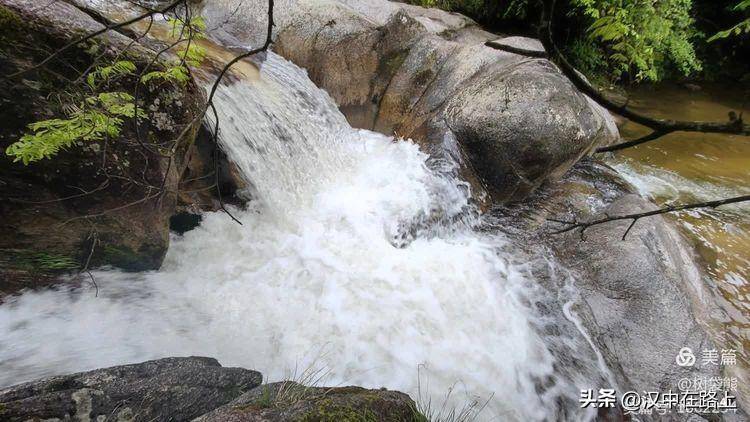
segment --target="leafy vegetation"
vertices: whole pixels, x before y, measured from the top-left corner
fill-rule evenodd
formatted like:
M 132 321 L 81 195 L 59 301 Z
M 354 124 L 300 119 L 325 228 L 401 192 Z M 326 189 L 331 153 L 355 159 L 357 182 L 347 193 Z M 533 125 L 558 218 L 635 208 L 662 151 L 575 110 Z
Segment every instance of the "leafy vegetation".
M 94 141 L 101 140 L 107 137 L 114 138 L 120 134 L 125 118 L 135 118 L 135 108 L 133 95 L 119 91 L 112 92 L 103 92 L 85 97 L 79 104 L 69 104 L 67 108 L 69 110 L 67 118 L 62 119 L 58 118 L 31 123 L 28 127 L 31 132 L 24 135 L 16 142 L 10 145 L 6 150 L 7 154 L 14 157 L 14 162 L 21 161 L 25 164 L 54 156 L 62 149 L 68 148 L 81 141 Z M 88 76 L 87 82 L 90 86 L 94 87 L 98 78 L 104 81 L 125 69 L 135 68 L 133 64 L 123 65 L 122 61 L 106 68 L 98 68 Z M 145 113 L 140 109 L 137 117 L 144 117 Z
M 205 21 L 201 16 L 191 18 L 188 22 L 175 18 L 167 18 L 170 25 L 170 36 L 175 39 L 177 58 L 169 62 L 164 70 L 157 70 L 149 72 L 142 76 L 141 82 L 146 83 L 156 80 L 171 81 L 184 84 L 189 80 L 189 70 L 188 66 L 197 67 L 204 61 L 207 51 L 195 42 L 205 37 L 206 26 Z
M 629 77 L 636 81 L 659 81 L 671 72 L 676 71 L 685 76 L 701 69 L 701 62 L 697 59 L 692 42 L 699 35 L 693 28 L 693 20 L 690 14 L 692 7 L 692 0 L 637 0 L 633 1 L 613 0 L 573 0 L 574 10 L 579 11 L 589 19 L 590 23 L 587 33 L 588 38 L 607 56 L 607 66 L 614 78 Z
M 136 76 L 137 66 L 132 60 L 117 60 L 109 64 L 96 67 L 85 75 L 85 86 L 66 95 L 70 100 L 62 106 L 66 117 L 34 122 L 28 125 L 29 131 L 6 149 L 6 154 L 14 158 L 14 162 L 21 162 L 25 165 L 36 161 L 53 157 L 62 150 L 87 142 L 116 138 L 121 134 L 124 123 L 128 120 L 146 118 L 146 113 L 141 109 L 136 107 L 134 95 L 120 90 L 107 90 L 113 86 L 121 86 L 120 82 L 127 78 L 137 78 L 137 83 L 146 84 L 161 82 L 184 84 L 190 80 L 190 66 L 199 66 L 205 58 L 206 51 L 195 42 L 203 38 L 206 27 L 205 21 L 200 17 L 194 17 L 188 20 L 168 18 L 171 37 L 175 40 L 173 46 L 177 58 L 161 62 L 159 69 Z
M 686 77 L 705 76 L 704 61 L 716 59 L 710 47 L 704 47 L 711 41 L 750 34 L 750 0 L 740 0 L 739 4 L 727 7 L 700 0 L 571 0 L 558 3 L 556 40 L 576 67 L 594 78 L 604 76 L 611 81 L 628 82 L 653 82 Z M 533 36 L 539 13 L 537 1 L 520 0 L 412 0 L 412 3 L 465 13 L 490 29 Z M 716 13 L 721 17 L 744 13 L 745 19 L 725 30 L 707 27 L 706 23 L 716 20 Z M 711 19 L 704 19 L 702 15 L 711 15 Z M 742 61 L 738 53 L 735 61 Z
M 750 33 L 750 17 L 747 17 L 739 23 L 728 29 L 719 32 L 710 38 L 709 39 L 710 42 L 731 37 Z M 744 12 L 750 12 L 750 0 L 744 0 L 733 7 L 733 11 Z

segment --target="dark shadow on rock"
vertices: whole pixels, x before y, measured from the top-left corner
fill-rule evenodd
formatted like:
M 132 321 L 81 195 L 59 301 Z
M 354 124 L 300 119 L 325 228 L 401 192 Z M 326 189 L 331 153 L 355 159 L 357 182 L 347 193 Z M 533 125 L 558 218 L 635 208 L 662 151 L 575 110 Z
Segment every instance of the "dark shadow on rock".
M 93 420 L 188 421 L 227 403 L 259 385 L 262 380 L 261 374 L 255 371 L 239 368 L 223 368 L 215 359 L 201 357 L 167 358 L 137 364 L 120 366 L 80 373 L 49 378 L 14 386 L 0 391 L 0 420 L 14 422 L 34 420 L 86 421 Z

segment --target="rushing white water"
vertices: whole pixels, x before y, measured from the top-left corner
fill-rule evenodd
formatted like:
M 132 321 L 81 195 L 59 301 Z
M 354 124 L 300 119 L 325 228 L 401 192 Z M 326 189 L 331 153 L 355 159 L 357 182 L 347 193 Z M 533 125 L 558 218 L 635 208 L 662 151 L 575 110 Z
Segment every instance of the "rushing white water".
M 222 213 L 206 213 L 201 227 L 174 238 L 161 271 L 132 274 L 109 270 L 95 272 L 100 295 L 89 289 L 61 289 L 27 293 L 0 306 L 0 387 L 43 376 L 178 355 L 216 356 L 223 364 L 258 369 L 271 381 L 289 378 L 292 368 L 325 368 L 325 384 L 352 384 L 399 389 L 439 407 L 451 390 L 447 408 L 460 407 L 468 401 L 488 402 L 483 418 L 505 420 L 551 420 L 559 418 L 562 398 L 575 400 L 578 390 L 567 380 L 556 373 L 556 358 L 535 327 L 545 323 L 530 307 L 541 290 L 519 265 L 512 246 L 499 234 L 478 233 L 466 183 L 431 170 L 427 157 L 413 143 L 351 128 L 329 97 L 310 82 L 305 72 L 271 53 L 264 60 L 257 75 L 234 75 L 231 83 L 221 87 L 216 98 L 222 146 L 253 187 L 253 199 L 245 210 L 232 209 L 241 226 Z M 574 409 L 565 410 L 572 421 L 593 416 Z

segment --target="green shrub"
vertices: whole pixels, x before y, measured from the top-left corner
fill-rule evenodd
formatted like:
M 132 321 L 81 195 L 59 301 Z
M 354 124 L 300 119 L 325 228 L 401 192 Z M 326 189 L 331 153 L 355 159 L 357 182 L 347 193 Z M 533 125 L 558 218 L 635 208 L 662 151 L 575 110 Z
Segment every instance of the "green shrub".
M 187 83 L 190 77 L 189 66 L 199 66 L 205 58 L 206 52 L 196 41 L 205 37 L 206 22 L 199 15 L 186 22 L 177 18 L 168 17 L 168 22 L 171 27 L 170 35 L 175 40 L 174 51 L 177 58 L 160 62 L 158 69 L 136 78 L 137 65 L 129 60 L 119 60 L 104 66 L 99 66 L 84 75 L 86 83 L 81 87 L 72 84 L 65 96 L 69 99 L 62 107 L 66 117 L 38 121 L 28 125 L 29 132 L 6 148 L 6 154 L 14 158 L 14 162 L 21 162 L 25 165 L 39 160 L 51 158 L 63 150 L 82 143 L 119 137 L 126 119 L 146 118 L 147 114 L 138 107 L 137 117 L 134 95 L 118 90 L 107 90 L 112 86 L 117 85 L 120 80 L 130 77 L 136 80 L 136 84 L 146 84 L 160 82 Z M 9 19 L 0 13 L 0 23 Z
M 606 58 L 606 66 L 615 80 L 626 76 L 635 81 L 660 81 L 673 72 L 686 76 L 701 69 L 701 64 L 696 56 L 692 42 L 699 35 L 693 28 L 693 19 L 690 14 L 692 9 L 692 0 L 572 0 L 575 9 L 587 17 L 590 22 L 588 37 L 603 53 Z
M 703 69 L 692 44 L 702 36 L 694 27 L 692 0 L 570 0 L 570 3 L 559 3 L 556 18 L 559 22 L 557 26 L 556 40 L 576 67 L 594 77 L 605 75 L 611 80 L 642 81 L 657 81 L 674 76 L 688 76 Z M 490 27 L 505 30 L 505 23 L 521 21 L 528 33 L 537 24 L 539 10 L 534 9 L 537 3 L 524 0 L 411 0 L 420 5 L 461 12 Z

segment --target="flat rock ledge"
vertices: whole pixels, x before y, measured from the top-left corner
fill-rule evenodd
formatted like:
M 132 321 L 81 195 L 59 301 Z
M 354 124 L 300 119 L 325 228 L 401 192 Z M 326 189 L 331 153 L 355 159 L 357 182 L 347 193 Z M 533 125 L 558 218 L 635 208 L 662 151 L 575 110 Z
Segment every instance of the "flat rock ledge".
M 417 411 L 415 403 L 406 394 L 385 390 L 370 390 L 358 387 L 306 387 L 293 382 L 286 382 L 262 385 L 262 373 L 248 369 L 222 367 L 216 359 L 205 357 L 172 357 L 38 380 L 0 390 L 0 420 L 9 422 L 24 421 L 116 421 L 120 422 L 131 421 L 281 421 L 426 421 Z

